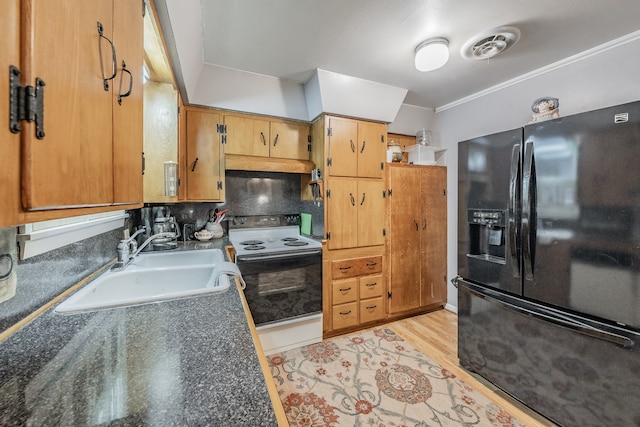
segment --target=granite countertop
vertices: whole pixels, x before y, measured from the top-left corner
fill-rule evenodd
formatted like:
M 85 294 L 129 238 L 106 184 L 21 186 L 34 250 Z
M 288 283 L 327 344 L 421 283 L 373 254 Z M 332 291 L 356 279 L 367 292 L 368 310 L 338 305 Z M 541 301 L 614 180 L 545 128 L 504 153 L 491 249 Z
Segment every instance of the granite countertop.
M 209 295 L 151 304 L 68 315 L 57 314 L 51 308 L 0 344 L 0 425 L 160 425 L 265 426 L 277 425 L 274 412 L 238 290 L 232 285 L 227 291 Z M 220 239 L 215 243 L 188 242 L 179 249 L 223 247 L 226 242 Z

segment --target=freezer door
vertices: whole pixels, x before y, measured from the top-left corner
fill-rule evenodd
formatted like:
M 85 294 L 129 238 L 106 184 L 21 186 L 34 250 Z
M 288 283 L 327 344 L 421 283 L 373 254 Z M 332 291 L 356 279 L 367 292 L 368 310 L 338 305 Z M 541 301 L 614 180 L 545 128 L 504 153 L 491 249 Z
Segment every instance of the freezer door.
M 524 131 L 522 236 L 523 266 L 523 295 L 529 298 L 582 313 L 640 328 L 640 204 L 640 174 L 637 169 L 640 164 L 640 101 L 527 126 Z
M 458 267 L 459 275 L 470 281 L 517 294 L 521 294 L 521 267 L 519 247 L 519 218 L 521 167 L 520 168 L 522 128 L 499 133 L 462 142 L 458 146 L 458 169 L 459 173 L 458 190 Z
M 519 298 L 458 281 L 458 354 L 461 366 L 480 375 L 544 416 L 563 426 L 636 426 L 640 418 L 638 399 L 640 392 L 640 376 L 636 375 L 640 367 L 640 334 L 596 322 L 526 302 Z

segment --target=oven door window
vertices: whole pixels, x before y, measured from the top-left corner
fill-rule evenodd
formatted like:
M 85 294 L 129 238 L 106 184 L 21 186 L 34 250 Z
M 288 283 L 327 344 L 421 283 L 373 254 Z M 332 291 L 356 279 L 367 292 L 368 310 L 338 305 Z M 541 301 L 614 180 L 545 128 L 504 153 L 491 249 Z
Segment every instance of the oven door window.
M 236 260 L 246 284 L 245 296 L 256 325 L 263 325 L 322 312 L 322 257 L 319 253 L 314 255 L 293 256 L 271 259 Z

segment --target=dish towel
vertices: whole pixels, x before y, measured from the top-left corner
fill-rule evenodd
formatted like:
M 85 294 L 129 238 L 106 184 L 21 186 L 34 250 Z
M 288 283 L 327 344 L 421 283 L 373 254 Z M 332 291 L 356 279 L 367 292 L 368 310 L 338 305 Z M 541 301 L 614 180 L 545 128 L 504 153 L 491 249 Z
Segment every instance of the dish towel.
M 215 287 L 219 286 L 219 277 L 222 275 L 233 276 L 238 278 L 241 284 L 242 289 L 246 289 L 246 284 L 236 264 L 229 262 L 223 262 L 216 264 L 213 270 L 207 287 Z

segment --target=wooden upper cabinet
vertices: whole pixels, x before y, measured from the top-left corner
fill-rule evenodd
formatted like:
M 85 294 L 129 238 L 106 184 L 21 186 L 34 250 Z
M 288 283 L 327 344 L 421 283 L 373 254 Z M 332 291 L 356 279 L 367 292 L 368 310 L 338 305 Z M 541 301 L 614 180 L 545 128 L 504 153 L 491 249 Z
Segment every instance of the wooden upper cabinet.
M 383 166 L 386 160 L 386 125 L 382 124 L 343 118 L 329 117 L 327 170 L 329 176 L 343 176 L 377 178 L 382 179 L 384 170 Z
M 265 119 L 254 116 L 236 115 L 224 115 L 225 131 L 225 154 L 305 160 L 309 160 L 308 139 L 310 129 L 309 125 L 300 123 Z
M 357 159 L 358 125 L 357 121 L 349 119 L 329 117 L 327 171 L 330 176 L 349 176 L 356 177 L 358 172 Z
M 131 43 L 130 40 L 143 40 L 144 24 L 141 5 L 138 1 L 126 0 L 114 0 L 114 44 L 117 48 L 117 73 L 115 85 L 112 91 L 113 99 L 112 105 L 113 111 L 114 203 L 137 203 L 143 201 L 142 159 L 143 143 L 143 60 L 144 54 L 143 43 Z
M 327 246 L 329 250 L 380 245 L 384 245 L 385 210 L 384 181 L 380 180 L 341 178 L 333 178 L 327 181 L 327 188 L 329 192 L 327 210 L 326 229 L 328 233 Z
M 141 2 L 104 0 L 87 1 L 49 0 L 24 0 L 22 4 L 23 45 L 22 60 L 23 84 L 35 86 L 37 77 L 44 82 L 44 137 L 38 139 L 34 123 L 25 124 L 22 134 L 23 150 L 21 180 L 23 207 L 28 210 L 110 205 L 116 203 L 133 203 L 142 201 L 141 182 L 141 81 L 142 11 Z M 128 88 L 128 76 L 122 74 L 122 59 L 132 74 L 132 94 L 122 102 L 122 110 L 115 107 L 122 77 L 124 93 Z
M 289 122 L 270 122 L 270 157 L 305 160 L 308 160 L 310 155 L 308 138 L 310 131 L 309 125 L 305 124 Z
M 222 116 L 215 112 L 202 109 L 186 109 L 186 125 L 187 145 L 186 149 L 187 169 L 187 200 L 200 201 L 224 201 L 224 189 L 223 184 L 224 172 L 221 148 L 221 135 L 218 131 L 218 127 L 222 124 Z
M 8 0 L 3 3 L 2 13 L 0 13 L 0 26 L 3 32 L 0 38 L 0 82 L 0 96 L 4 101 L 0 103 L 0 118 L 3 124 L 0 128 L 0 149 L 2 153 L 0 157 L 0 196 L 3 208 L 0 217 L 0 228 L 19 224 L 20 201 L 19 182 L 20 136 L 10 131 L 9 118 L 9 87 L 7 83 L 9 79 L 10 65 L 18 66 L 20 61 L 19 51 L 20 43 L 19 0 Z
M 386 124 L 364 122 L 360 121 L 358 124 L 358 177 L 382 178 L 384 170 L 383 166 L 386 160 L 386 151 L 387 147 L 386 140 Z

